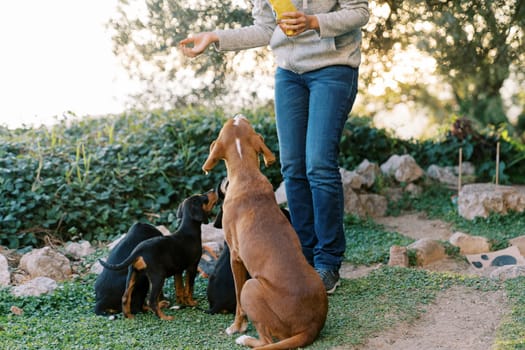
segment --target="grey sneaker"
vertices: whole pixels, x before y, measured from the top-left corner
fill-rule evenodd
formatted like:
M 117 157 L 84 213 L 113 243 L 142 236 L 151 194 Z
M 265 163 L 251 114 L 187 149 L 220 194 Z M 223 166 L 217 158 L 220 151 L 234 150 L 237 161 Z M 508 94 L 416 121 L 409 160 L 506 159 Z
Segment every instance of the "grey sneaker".
M 338 286 L 340 285 L 340 277 L 338 271 L 316 269 L 316 270 L 321 278 L 326 290 L 327 294 L 333 294 Z

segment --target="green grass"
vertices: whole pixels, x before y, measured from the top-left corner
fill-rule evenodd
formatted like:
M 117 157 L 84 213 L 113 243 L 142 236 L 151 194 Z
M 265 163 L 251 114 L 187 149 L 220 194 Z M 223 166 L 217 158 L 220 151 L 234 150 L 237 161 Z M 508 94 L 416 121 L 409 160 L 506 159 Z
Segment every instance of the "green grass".
M 81 277 L 62 284 L 54 293 L 38 297 L 16 298 L 5 289 L 0 291 L 0 349 L 150 349 L 223 349 L 242 348 L 234 345 L 234 337 L 227 336 L 223 331 L 233 321 L 233 315 L 208 315 L 203 310 L 207 308 L 206 291 L 206 280 L 199 277 L 196 282 L 195 294 L 200 307 L 166 311 L 176 318 L 172 321 L 161 321 L 151 313 L 138 315 L 134 320 L 126 320 L 120 316 L 113 320 L 93 314 L 95 276 L 87 273 L 90 264 L 106 251 L 102 250 L 85 260 L 86 266 L 80 269 Z M 329 313 L 327 322 L 319 338 L 309 349 L 330 349 L 336 346 L 351 346 L 361 344 L 371 337 L 401 322 L 414 323 L 440 292 L 454 285 L 461 285 L 474 290 L 494 290 L 503 289 L 507 293 L 510 312 L 498 328 L 496 346 L 497 350 L 525 349 L 525 277 L 503 282 L 497 282 L 477 277 L 469 277 L 448 273 L 435 273 L 418 269 L 382 266 L 364 277 L 349 280 L 345 279 L 335 294 L 329 297 Z M 468 222 L 458 217 L 448 194 L 431 191 L 418 199 L 399 204 L 399 214 L 403 210 L 426 211 L 430 217 L 444 219 L 472 234 L 484 235 L 489 233 L 503 245 L 522 228 L 525 214 L 511 214 L 508 218 L 499 216 L 473 222 Z M 413 240 L 397 233 L 386 231 L 382 226 L 370 221 L 348 216 L 345 220 L 347 244 L 346 259 L 347 263 L 368 265 L 387 262 L 390 245 L 407 245 Z M 171 278 L 164 289 L 170 300 L 174 300 Z M 24 310 L 23 316 L 15 316 L 10 311 L 11 306 L 17 306 Z M 254 328 L 250 326 L 247 334 L 255 335 Z
M 167 313 L 175 316 L 174 321 L 161 321 L 151 313 L 138 315 L 133 321 L 119 317 L 115 320 L 95 315 L 92 311 L 94 300 L 93 284 L 95 279 L 93 275 L 87 275 L 79 280 L 62 284 L 60 288 L 52 294 L 39 297 L 17 298 L 4 291 L 0 292 L 0 348 L 5 349 L 142 349 L 146 348 L 169 349 L 233 349 L 235 337 L 228 336 L 223 332 L 233 319 L 233 315 L 208 315 L 202 310 L 208 306 L 205 296 L 206 280 L 199 277 L 196 284 L 196 295 L 200 307 L 177 310 L 168 310 Z M 334 346 L 360 344 L 372 335 L 401 321 L 408 322 L 414 321 L 438 292 L 456 284 L 484 290 L 500 288 L 496 283 L 481 279 L 471 279 L 449 274 L 437 274 L 414 269 L 383 267 L 362 278 L 343 281 L 336 294 L 329 298 L 329 313 L 327 322 L 318 340 L 309 349 L 329 349 Z M 25 313 L 21 316 L 10 315 L 9 308 L 14 305 L 23 309 Z M 166 289 L 168 297 L 173 300 L 171 281 Z M 255 335 L 254 329 L 250 326 L 248 334 Z

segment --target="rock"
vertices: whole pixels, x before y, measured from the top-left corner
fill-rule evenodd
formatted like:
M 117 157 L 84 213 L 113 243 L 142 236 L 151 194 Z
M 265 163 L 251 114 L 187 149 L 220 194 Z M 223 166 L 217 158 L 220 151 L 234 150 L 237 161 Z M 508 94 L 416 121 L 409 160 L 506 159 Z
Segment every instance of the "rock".
M 416 250 L 416 260 L 418 266 L 424 266 L 436 261 L 444 259 L 446 255 L 445 249 L 443 245 L 437 241 L 431 239 L 423 238 L 409 245 L 407 249 L 412 249 Z
M 340 168 L 341 180 L 344 188 L 350 188 L 353 190 L 359 190 L 362 186 L 365 180 L 361 175 L 354 171 L 349 171 L 342 168 Z
M 376 178 L 382 173 L 379 167 L 376 163 L 372 163 L 365 159 L 358 166 L 354 171 L 363 178 L 362 182 L 366 188 L 370 188 L 374 185 Z
M 523 236 L 516 237 L 514 238 L 509 240 L 510 245 L 518 247 L 519 250 L 522 256 L 525 256 L 525 235 Z
M 431 165 L 427 168 L 426 175 L 432 179 L 444 184 L 452 186 L 457 186 L 458 182 L 458 176 L 454 172 L 454 167 L 442 167 L 435 165 Z
M 496 213 L 505 214 L 510 211 L 524 212 L 525 208 L 525 191 L 520 191 L 515 187 L 490 184 L 469 184 L 462 187 L 458 197 L 458 211 L 461 216 L 469 220 L 479 217 L 487 218 L 492 213 Z
M 11 280 L 7 258 L 4 255 L 0 254 L 0 287 L 8 286 L 10 284 L 10 280 Z
M 516 278 L 521 276 L 525 276 L 525 265 L 506 265 L 497 268 L 490 273 L 490 278 L 495 280 L 504 281 L 509 279 Z
M 380 168 L 383 173 L 388 176 L 392 176 L 399 182 L 412 182 L 418 179 L 424 175 L 423 171 L 417 164 L 412 156 L 407 154 L 402 156 L 396 155 L 392 155 L 386 162 L 382 164 Z
M 281 183 L 275 192 L 275 196 L 276 200 L 279 205 L 282 204 L 287 203 L 287 197 L 286 195 L 284 182 L 281 182 Z
M 492 252 L 477 254 L 470 254 L 466 255 L 467 260 L 478 270 L 491 269 L 507 265 L 525 265 L 525 259 L 520 253 L 519 249 L 515 245 L 507 248 L 500 250 Z
M 366 216 L 375 217 L 380 217 L 385 216 L 387 210 L 388 204 L 387 200 L 384 196 L 376 194 L 361 194 L 358 196 L 362 207 L 364 208 L 365 214 Z
M 24 313 L 23 309 L 20 308 L 16 306 L 11 306 L 10 310 L 12 314 L 19 316 L 23 315 Z
M 489 240 L 487 238 L 479 236 L 473 236 L 460 232 L 456 232 L 449 238 L 449 242 L 453 245 L 460 248 L 460 254 L 464 255 L 471 254 L 476 254 L 489 252 L 491 248 Z
M 56 281 L 50 278 L 46 277 L 37 277 L 21 285 L 12 288 L 12 294 L 19 297 L 24 296 L 37 296 L 54 291 L 58 286 Z
M 158 225 L 160 226 L 156 226 L 156 229 L 160 231 L 162 235 L 167 236 L 171 235 L 171 233 L 169 229 L 163 225 Z
M 350 186 L 344 187 L 344 210 L 345 214 L 352 214 L 357 216 L 362 217 L 366 216 L 366 211 L 361 202 L 358 194 L 353 191 Z
M 423 192 L 423 191 L 422 187 L 417 185 L 413 183 L 410 183 L 405 187 L 404 192 L 405 192 L 409 193 L 411 197 L 416 197 L 420 196 Z
M 28 273 L 32 278 L 39 277 L 48 277 L 54 280 L 59 281 L 65 280 L 67 278 L 72 274 L 71 266 L 69 260 L 63 255 L 55 251 L 49 247 L 46 247 L 34 250 L 22 256 L 19 267 Z
M 102 273 L 102 272 L 104 268 L 97 260 L 96 262 L 94 262 L 90 269 L 90 272 L 94 274 L 98 274 Z
M 209 243 L 213 242 L 218 244 L 222 247 L 225 239 L 224 235 L 224 231 L 221 229 L 216 228 L 213 226 L 213 222 L 208 224 L 203 224 L 201 227 L 202 232 L 201 236 L 202 244 L 205 245 L 209 245 Z
M 65 252 L 70 255 L 76 258 L 81 258 L 89 255 L 95 252 L 95 250 L 88 241 L 83 241 L 79 242 L 70 242 L 66 244 L 65 248 Z
M 407 248 L 406 247 L 398 246 L 395 245 L 390 248 L 389 255 L 389 260 L 388 265 L 391 266 L 397 266 L 408 267 L 409 265 L 409 261 L 408 257 Z
M 441 183 L 451 186 L 457 186 L 459 179 L 459 166 L 447 166 L 443 167 L 435 165 L 431 165 L 427 168 L 426 175 L 430 178 Z M 461 171 L 462 175 L 462 183 L 473 182 L 475 175 L 475 168 L 473 164 L 469 162 L 463 162 Z
M 399 187 L 389 187 L 384 190 L 383 193 L 387 199 L 393 202 L 396 202 L 402 199 L 403 197 L 403 189 Z

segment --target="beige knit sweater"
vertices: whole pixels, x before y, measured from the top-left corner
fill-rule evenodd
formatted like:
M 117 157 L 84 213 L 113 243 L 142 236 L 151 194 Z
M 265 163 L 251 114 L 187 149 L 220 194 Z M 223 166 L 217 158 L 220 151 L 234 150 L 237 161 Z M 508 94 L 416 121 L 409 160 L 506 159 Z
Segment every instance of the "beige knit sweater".
M 319 31 L 311 30 L 306 31 L 295 37 L 287 37 L 276 23 L 275 15 L 267 0 L 253 0 L 254 6 L 252 12 L 254 23 L 249 26 L 236 29 L 219 30 L 215 31 L 219 38 L 216 48 L 222 51 L 233 51 L 269 45 L 273 52 L 278 66 L 298 73 L 302 73 L 333 65 L 346 65 L 354 67 L 358 67 L 361 61 L 360 45 L 361 41 L 361 28 L 369 21 L 368 0 L 292 0 L 298 10 L 302 11 L 306 14 L 317 16 L 320 27 Z

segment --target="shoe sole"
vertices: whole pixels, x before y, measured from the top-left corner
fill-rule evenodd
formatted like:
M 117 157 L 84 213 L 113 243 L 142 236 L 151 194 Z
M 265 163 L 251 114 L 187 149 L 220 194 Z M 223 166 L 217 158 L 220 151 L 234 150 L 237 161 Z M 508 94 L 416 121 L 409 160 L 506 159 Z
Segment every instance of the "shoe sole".
M 330 289 L 326 291 L 328 295 L 330 295 L 334 293 L 336 289 L 340 284 L 341 283 L 340 280 L 338 280 L 331 289 Z

